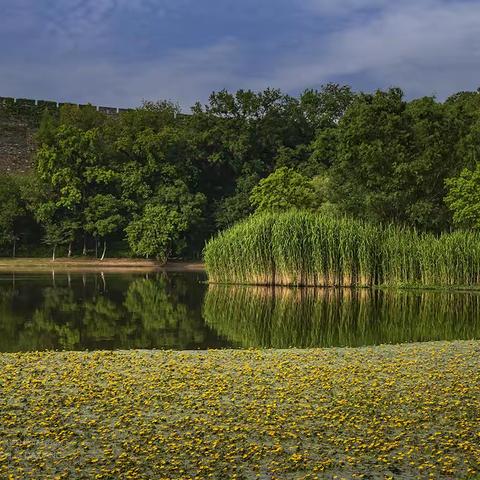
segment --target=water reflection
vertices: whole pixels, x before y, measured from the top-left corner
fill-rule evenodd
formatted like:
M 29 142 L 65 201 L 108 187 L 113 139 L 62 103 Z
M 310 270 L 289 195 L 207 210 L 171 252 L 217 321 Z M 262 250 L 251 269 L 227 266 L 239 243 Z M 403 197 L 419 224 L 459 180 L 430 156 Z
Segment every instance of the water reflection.
M 186 275 L 158 273 L 145 275 L 131 274 L 93 274 L 57 273 L 53 274 L 0 274 L 0 351 L 26 351 L 52 349 L 76 350 L 85 349 L 100 349 L 161 348 L 188 349 L 230 346 L 203 322 L 201 310 L 205 287 L 201 282 L 204 276 L 197 274 Z
M 156 348 L 189 349 L 227 347 L 262 347 L 267 348 L 353 346 L 420 341 L 480 338 L 480 294 L 416 291 L 375 291 L 364 289 L 300 289 L 257 287 L 209 286 L 207 291 L 204 274 L 192 273 L 117 274 L 58 272 L 54 274 L 0 274 L 0 351 L 26 351 L 52 349 L 62 350 Z
M 282 348 L 297 347 L 357 346 L 390 343 L 480 338 L 480 296 L 476 293 L 459 293 L 427 291 L 384 291 L 364 289 L 300 289 L 257 287 L 239 287 L 211 285 L 208 290 L 204 306 L 204 316 L 207 324 L 231 341 L 246 347 Z

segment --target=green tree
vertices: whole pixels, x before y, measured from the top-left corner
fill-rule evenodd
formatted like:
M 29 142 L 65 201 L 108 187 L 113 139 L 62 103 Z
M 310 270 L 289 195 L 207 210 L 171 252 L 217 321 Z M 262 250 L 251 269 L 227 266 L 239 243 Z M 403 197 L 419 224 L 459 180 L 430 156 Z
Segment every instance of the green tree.
M 116 174 L 110 165 L 104 140 L 101 131 L 97 128 L 85 131 L 77 127 L 61 124 L 58 128 L 51 143 L 42 145 L 37 153 L 36 172 L 40 185 L 39 190 L 49 193 L 38 195 L 33 206 L 38 221 L 42 224 L 66 224 L 67 220 L 71 227 L 89 224 L 92 217 L 91 210 L 89 220 L 85 216 L 90 204 L 100 201 L 92 198 L 99 194 L 104 195 L 111 195 L 115 190 Z M 70 228 L 74 235 L 80 228 Z M 71 245 L 75 238 L 75 234 L 70 242 L 69 252 L 71 252 Z
M 45 225 L 45 232 L 44 236 L 42 240 L 44 243 L 52 248 L 52 261 L 55 261 L 56 257 L 56 250 L 58 246 L 68 243 L 71 237 L 71 231 L 68 226 L 61 223 L 56 223 L 50 222 Z
M 341 209 L 335 201 L 334 198 L 335 197 L 330 173 L 328 170 L 324 170 L 323 172 L 315 176 L 311 181 L 311 183 L 315 191 L 315 199 L 318 211 L 325 215 L 336 216 L 341 215 Z
M 455 157 L 455 164 L 459 166 L 460 170 L 464 167 L 474 169 L 476 165 L 480 160 L 480 89 L 475 92 L 459 92 L 451 96 L 445 101 L 444 106 L 449 125 L 449 134 L 455 138 L 455 147 L 453 153 Z
M 256 210 L 256 212 L 271 211 L 281 211 L 292 208 L 301 209 L 310 209 L 316 207 L 315 189 L 310 180 L 302 175 L 293 170 L 286 167 L 282 167 L 270 175 L 266 178 L 261 180 L 258 185 L 253 188 L 250 198 L 252 205 Z
M 178 211 L 172 211 L 163 205 L 157 205 L 147 204 L 141 217 L 134 220 L 127 226 L 126 231 L 129 244 L 133 252 L 137 255 L 145 256 L 147 258 L 153 257 L 165 264 L 171 253 L 172 245 L 181 233 L 186 230 L 187 224 L 181 217 Z
M 178 112 L 177 107 L 168 102 L 155 103 L 146 103 L 142 108 L 126 112 L 120 116 L 106 128 L 106 134 L 112 146 L 112 154 L 119 182 L 119 186 L 122 197 L 134 205 L 137 211 L 141 211 L 146 202 L 154 195 L 156 188 L 161 184 L 172 183 L 179 179 L 190 185 L 194 183 L 196 178 L 196 169 L 192 163 L 190 146 L 187 134 L 179 125 L 176 119 Z
M 480 229 L 480 164 L 479 162 L 473 170 L 468 169 L 464 169 L 457 178 L 446 179 L 446 185 L 448 189 L 448 193 L 445 197 L 445 203 L 453 214 L 453 220 L 456 225 L 468 228 Z
M 16 248 L 17 242 L 20 236 L 20 231 L 23 219 L 26 213 L 24 203 L 21 197 L 21 193 L 18 182 L 12 177 L 1 175 L 0 180 L 0 245 L 8 244 L 12 246 L 12 256 L 15 257 L 16 253 Z
M 308 89 L 303 92 L 300 97 L 300 105 L 307 119 L 313 126 L 317 132 L 322 129 L 334 127 L 343 116 L 355 98 L 355 94 L 348 85 L 341 85 L 334 83 L 327 83 L 318 90 Z
M 362 95 L 357 98 L 340 121 L 333 138 L 323 139 L 317 147 L 324 151 L 319 155 L 326 154 L 333 155 L 332 180 L 335 185 L 338 201 L 346 212 L 357 217 L 363 217 L 378 221 L 399 220 L 398 212 L 404 208 L 400 203 L 396 187 L 395 166 L 408 156 L 406 139 L 408 135 L 406 118 L 403 114 L 406 105 L 403 99 L 403 93 L 398 88 L 385 92 L 378 91 L 373 95 Z M 335 148 L 332 153 L 327 144 L 332 141 Z
M 45 109 L 42 115 L 40 123 L 39 128 L 36 134 L 36 140 L 40 146 L 47 145 L 51 145 L 54 143 L 55 139 L 56 130 L 58 126 L 54 118 L 49 110 Z
M 186 126 L 194 151 L 195 164 L 199 167 L 198 189 L 208 197 L 206 216 L 212 227 L 210 234 L 218 227 L 223 227 L 248 215 L 252 210 L 247 198 L 253 182 L 270 174 L 276 168 L 276 159 L 280 152 L 286 149 L 295 150 L 300 144 L 309 144 L 314 137 L 314 129 L 306 117 L 298 100 L 275 89 L 267 89 L 260 92 L 242 90 L 232 93 L 225 90 L 213 93 L 205 107 L 198 104 L 191 110 L 193 114 L 189 119 Z
M 391 89 L 386 92 L 379 91 L 372 95 L 364 94 L 357 96 L 338 124 L 332 136 L 318 136 L 316 144 L 318 158 L 331 157 L 325 163 L 332 163 L 331 176 L 336 201 L 347 214 L 375 221 L 406 223 L 423 230 L 440 231 L 448 227 L 449 215 L 443 202 L 445 193 L 444 180 L 454 174 L 458 168 L 453 153 L 456 141 L 450 130 L 450 124 L 443 105 L 428 97 L 410 102 L 405 102 L 401 89 Z
M 445 179 L 459 173 L 459 169 L 462 165 L 455 156 L 455 151 L 458 137 L 449 120 L 445 106 L 431 97 L 426 97 L 408 102 L 405 112 L 409 126 L 410 137 L 408 147 L 408 157 L 402 159 L 396 167 L 397 185 L 398 195 L 405 207 L 400 218 L 404 222 L 422 229 L 439 232 L 448 228 L 451 218 L 443 200 L 446 193 Z
M 132 251 L 137 255 L 155 258 L 165 263 L 172 253 L 179 253 L 185 248 L 186 244 L 185 234 L 195 225 L 199 224 L 205 199 L 202 194 L 190 194 L 186 186 L 180 180 L 173 185 L 160 188 L 151 203 L 146 204 L 141 216 L 132 221 L 126 228 L 127 238 Z
M 90 104 L 86 105 L 80 107 L 76 105 L 71 105 L 65 104 L 60 109 L 60 117 L 59 121 L 60 125 L 69 126 L 86 132 L 87 131 L 100 128 L 106 123 L 108 118 L 106 114 L 97 110 L 95 107 Z
M 253 208 L 250 201 L 251 190 L 256 186 L 259 181 L 259 176 L 255 174 L 240 176 L 237 180 L 236 190 L 234 194 L 221 200 L 219 205 L 216 209 L 215 214 L 215 223 L 218 228 L 223 229 L 233 225 L 253 212 Z
M 107 238 L 120 229 L 125 220 L 122 210 L 124 206 L 123 202 L 111 194 L 97 194 L 89 198 L 89 202 L 85 210 L 85 230 L 93 236 L 97 245 L 99 240 L 103 240 L 103 248 L 101 259 L 102 261 L 105 257 L 107 246 Z
M 104 154 L 101 135 L 98 129 L 83 131 L 75 127 L 61 125 L 56 134 L 53 146 L 44 145 L 39 149 L 36 159 L 36 171 L 39 178 L 50 186 L 56 206 L 65 208 L 73 212 L 78 207 L 82 208 L 89 195 L 97 185 L 107 185 L 115 179 L 115 173 L 108 164 L 108 160 Z

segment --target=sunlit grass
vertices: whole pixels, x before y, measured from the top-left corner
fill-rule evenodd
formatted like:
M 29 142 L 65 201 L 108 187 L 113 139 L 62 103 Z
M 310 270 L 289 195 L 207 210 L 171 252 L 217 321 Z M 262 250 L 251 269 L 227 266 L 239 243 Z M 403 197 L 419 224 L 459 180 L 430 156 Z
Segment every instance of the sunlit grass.
M 452 342 L 352 349 L 270 350 L 189 352 L 135 351 L 125 352 L 0 354 L 0 478 L 28 479 L 39 478 L 229 479 L 233 478 L 304 479 L 327 478 L 472 478 L 480 472 L 480 342 Z
M 480 285 L 480 233 L 461 231 L 435 236 L 431 234 L 419 233 L 412 229 L 393 225 L 382 226 L 346 218 L 335 218 L 307 212 L 287 212 L 280 214 L 269 214 L 255 215 L 221 233 L 208 242 L 204 251 L 205 260 L 210 282 L 215 283 L 270 285 L 349 286 L 426 286 L 431 287 L 476 286 Z

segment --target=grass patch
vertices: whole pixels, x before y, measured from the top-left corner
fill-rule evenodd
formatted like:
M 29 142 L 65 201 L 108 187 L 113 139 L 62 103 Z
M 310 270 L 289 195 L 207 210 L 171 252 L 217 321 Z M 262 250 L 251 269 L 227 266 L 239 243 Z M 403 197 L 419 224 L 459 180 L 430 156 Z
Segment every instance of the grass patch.
M 437 236 L 419 233 L 412 229 L 393 225 L 379 226 L 347 218 L 333 218 L 306 212 L 287 212 L 280 214 L 264 214 L 252 216 L 210 240 L 205 248 L 204 255 L 210 283 L 315 286 L 335 286 L 452 287 L 480 285 L 480 233 L 460 231 Z
M 126 352 L 1 354 L 0 362 L 0 478 L 126 478 L 147 479 L 234 478 L 305 479 L 342 477 L 347 478 L 467 478 L 480 473 L 480 342 L 453 342 L 447 343 L 415 344 L 354 349 L 179 352 L 130 351 Z

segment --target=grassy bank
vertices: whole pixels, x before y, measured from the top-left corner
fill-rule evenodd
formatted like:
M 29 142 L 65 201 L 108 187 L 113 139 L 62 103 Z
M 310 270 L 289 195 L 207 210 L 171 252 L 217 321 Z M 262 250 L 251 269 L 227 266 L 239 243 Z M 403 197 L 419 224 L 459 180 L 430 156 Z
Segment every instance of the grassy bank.
M 114 258 L 101 260 L 94 258 L 76 257 L 74 258 L 58 258 L 54 261 L 50 258 L 0 258 L 0 271 L 18 271 L 23 270 L 27 271 L 38 270 L 68 270 L 72 271 L 76 270 L 89 271 L 87 270 L 102 271 L 119 271 L 123 270 L 132 271 L 151 271 L 161 269 L 171 271 L 203 271 L 204 265 L 199 262 L 169 262 L 166 264 L 162 264 L 153 260 L 149 260 L 134 258 Z
M 0 478 L 135 478 L 139 479 L 164 478 L 244 478 L 294 479 L 309 478 L 472 478 L 480 472 L 480 342 L 453 342 L 352 349 L 182 352 L 140 351 L 121 352 L 1 354 L 0 363 Z
M 381 226 L 346 218 L 333 218 L 306 212 L 289 212 L 281 214 L 266 214 L 253 216 L 218 235 L 207 244 L 205 250 L 205 261 L 211 283 L 227 283 L 269 285 L 353 286 L 359 286 L 470 287 L 480 285 L 480 233 L 460 231 L 436 236 L 393 225 Z

